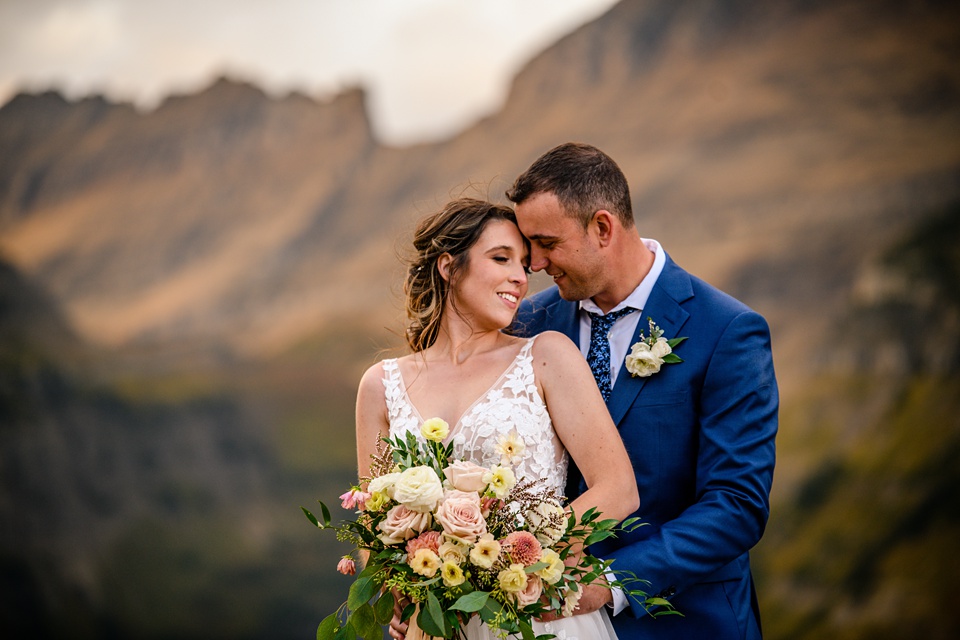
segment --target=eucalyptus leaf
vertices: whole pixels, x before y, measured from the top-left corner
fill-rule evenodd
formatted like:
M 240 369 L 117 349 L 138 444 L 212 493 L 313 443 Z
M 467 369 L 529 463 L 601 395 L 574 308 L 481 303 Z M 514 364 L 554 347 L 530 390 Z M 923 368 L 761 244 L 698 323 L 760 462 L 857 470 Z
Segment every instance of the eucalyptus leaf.
M 393 616 L 393 612 L 395 600 L 393 594 L 387 591 L 378 599 L 374 606 L 375 617 L 379 625 L 385 625 L 389 623 Z
M 429 635 L 447 637 L 450 635 L 450 630 L 444 617 L 443 611 L 437 598 L 432 592 L 428 592 L 427 602 L 422 606 L 417 620 L 421 629 Z
M 372 606 L 368 603 L 365 603 L 352 613 L 350 620 L 358 636 L 362 637 L 366 640 L 380 640 L 382 637 L 382 628 L 378 623 Z
M 326 617 L 318 626 L 316 636 L 317 640 L 333 640 L 335 632 L 339 630 L 339 620 L 336 612 Z
M 362 605 L 368 602 L 375 594 L 377 590 L 377 584 L 369 577 L 361 577 L 351 585 L 348 596 L 348 607 L 352 610 L 357 610 Z
M 475 591 L 459 598 L 449 609 L 472 613 L 477 612 L 485 606 L 489 597 L 489 592 L 481 591 Z

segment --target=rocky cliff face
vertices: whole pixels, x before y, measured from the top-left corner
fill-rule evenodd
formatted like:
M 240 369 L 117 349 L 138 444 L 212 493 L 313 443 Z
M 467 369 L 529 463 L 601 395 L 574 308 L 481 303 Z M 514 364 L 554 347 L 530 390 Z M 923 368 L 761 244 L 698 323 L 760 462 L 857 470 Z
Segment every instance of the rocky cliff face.
M 744 300 L 770 319 L 783 404 L 774 518 L 757 557 L 771 637 L 862 637 L 886 628 L 908 593 L 922 593 L 927 620 L 949 617 L 950 565 L 923 555 L 928 542 L 947 558 L 957 510 L 943 489 L 956 484 L 944 455 L 956 451 L 956 332 L 955 205 L 960 195 L 960 11 L 948 3 L 686 0 L 625 1 L 536 57 L 518 74 L 503 110 L 443 143 L 391 149 L 378 144 L 368 127 L 361 88 L 320 103 L 300 95 L 273 100 L 247 84 L 221 79 L 197 95 L 173 97 L 148 114 L 94 97 L 71 104 L 55 93 L 19 96 L 0 108 L 0 247 L 11 263 L 0 268 L 2 498 L 5 594 L 34 594 L 35 617 L 73 623 L 68 608 L 91 613 L 80 636 L 205 637 L 220 623 L 223 637 L 292 637 L 310 633 L 328 571 L 297 515 L 295 505 L 330 495 L 352 468 L 350 413 L 358 372 L 396 339 L 400 271 L 396 257 L 412 221 L 475 182 L 471 192 L 495 199 L 538 154 L 567 139 L 595 143 L 618 160 L 630 180 L 638 225 L 685 267 Z M 226 526 L 240 503 L 258 512 L 261 520 Z M 62 565 L 72 552 L 70 527 L 80 527 L 79 561 Z M 929 565 L 937 569 L 934 586 L 915 578 Z M 9 560 L 17 549 L 30 549 L 30 564 Z M 292 606 L 306 627 L 284 626 Z M 950 637 L 949 620 L 926 635 Z M 869 554 L 854 551 L 869 529 Z

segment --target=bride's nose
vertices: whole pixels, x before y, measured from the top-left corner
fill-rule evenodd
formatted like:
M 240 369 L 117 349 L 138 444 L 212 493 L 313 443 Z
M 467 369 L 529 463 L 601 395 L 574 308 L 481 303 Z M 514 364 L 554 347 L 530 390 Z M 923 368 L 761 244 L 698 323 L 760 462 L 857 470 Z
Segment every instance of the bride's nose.
M 510 281 L 519 284 L 527 284 L 527 274 L 525 269 L 522 265 L 518 268 L 513 270 L 511 274 Z

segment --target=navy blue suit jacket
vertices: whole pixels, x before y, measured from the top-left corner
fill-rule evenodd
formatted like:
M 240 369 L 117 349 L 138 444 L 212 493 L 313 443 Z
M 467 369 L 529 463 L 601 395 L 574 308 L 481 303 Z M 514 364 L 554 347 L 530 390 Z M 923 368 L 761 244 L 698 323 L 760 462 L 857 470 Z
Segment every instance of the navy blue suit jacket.
M 594 554 L 614 560 L 613 569 L 629 571 L 650 583 L 644 591 L 667 596 L 683 615 L 651 618 L 639 602 L 631 601 L 630 609 L 614 617 L 614 626 L 622 640 L 637 638 L 691 639 L 760 638 L 760 626 L 748 552 L 761 538 L 769 513 L 769 495 L 774 471 L 778 400 L 768 325 L 763 318 L 740 302 L 684 271 L 668 257 L 643 312 L 634 343 L 647 328 L 650 316 L 668 338 L 687 336 L 674 352 L 685 361 L 664 365 L 658 373 L 646 378 L 633 377 L 622 365 L 607 406 L 632 459 L 641 505 L 635 514 L 648 524 L 628 535 L 593 546 Z M 548 329 L 564 333 L 579 345 L 578 303 L 562 300 L 555 286 L 524 301 L 516 324 L 519 334 L 533 335 Z

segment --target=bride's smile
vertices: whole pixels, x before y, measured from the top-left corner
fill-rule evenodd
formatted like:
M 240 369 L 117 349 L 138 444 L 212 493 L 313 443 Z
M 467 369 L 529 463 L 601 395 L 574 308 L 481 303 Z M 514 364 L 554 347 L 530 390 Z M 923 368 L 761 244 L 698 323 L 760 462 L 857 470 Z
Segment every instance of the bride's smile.
M 467 253 L 466 265 L 461 273 L 452 275 L 451 281 L 452 305 L 455 312 L 447 315 L 449 321 L 466 320 L 473 330 L 502 329 L 511 324 L 520 302 L 528 291 L 527 273 L 529 256 L 524 239 L 515 225 L 505 221 L 493 221 L 488 224 L 477 241 Z

